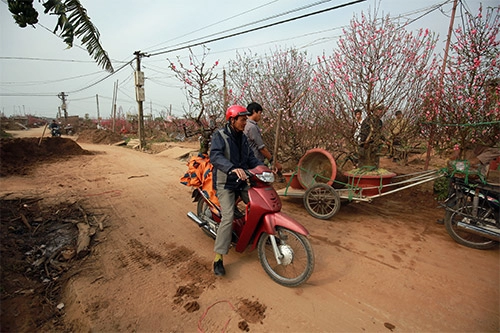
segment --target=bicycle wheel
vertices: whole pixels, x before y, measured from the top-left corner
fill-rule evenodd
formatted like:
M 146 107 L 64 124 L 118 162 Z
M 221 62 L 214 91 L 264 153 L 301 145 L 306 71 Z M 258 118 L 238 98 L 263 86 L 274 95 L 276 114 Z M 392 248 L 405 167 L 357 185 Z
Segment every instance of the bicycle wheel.
M 304 199 L 304 205 L 308 213 L 312 216 L 316 218 L 325 220 L 330 218 L 337 213 L 340 208 L 341 204 L 340 196 L 338 194 L 332 187 L 326 184 L 320 184 L 315 185 L 311 187 L 305 192 Z

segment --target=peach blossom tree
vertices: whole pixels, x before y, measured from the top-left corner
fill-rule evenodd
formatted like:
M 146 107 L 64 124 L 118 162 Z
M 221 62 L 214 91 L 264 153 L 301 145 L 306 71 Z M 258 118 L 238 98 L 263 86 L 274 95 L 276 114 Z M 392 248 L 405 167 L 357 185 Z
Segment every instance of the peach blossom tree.
M 203 52 L 201 57 L 196 56 L 190 48 L 189 65 L 185 65 L 178 56 L 177 61 L 177 65 L 172 61 L 170 61 L 170 69 L 173 71 L 176 78 L 183 83 L 189 110 L 185 110 L 185 118 L 192 120 L 196 125 L 197 128 L 188 128 L 184 125 L 184 129 L 187 136 L 191 135 L 200 134 L 201 138 L 200 144 L 202 153 L 206 153 L 208 149 L 210 139 L 212 132 L 217 126 L 216 122 L 210 120 L 216 118 L 220 113 L 219 108 L 214 101 L 213 96 L 219 93 L 218 77 L 215 70 L 219 63 L 218 61 L 207 67 L 206 60 L 209 50 L 203 46 Z
M 311 94 L 313 71 L 308 55 L 293 48 L 283 49 L 278 48 L 270 54 L 259 56 L 246 53 L 237 56 L 236 60 L 229 62 L 230 69 L 228 73 L 231 87 L 230 96 L 242 104 L 255 101 L 261 104 L 264 109 L 263 118 L 260 123 L 267 146 L 273 148 L 277 134 L 279 145 L 278 156 L 281 162 L 289 161 L 296 164 L 308 149 L 319 147 L 330 149 L 334 141 L 329 140 L 329 136 L 331 124 L 324 121 L 312 106 L 312 100 L 318 97 Z M 275 131 L 279 125 L 279 130 Z
M 489 8 L 484 12 L 481 6 L 477 15 L 466 12 L 460 26 L 454 32 L 456 41 L 451 45 L 450 56 L 441 81 L 436 78 L 435 89 L 428 91 L 426 112 L 423 116 L 428 131 L 435 130 L 435 139 L 433 143 L 437 148 L 448 149 L 456 145 L 462 149 L 460 158 L 464 158 L 464 151 L 476 144 L 493 145 L 500 143 L 500 42 L 499 38 L 500 22 L 499 18 L 500 7 Z
M 189 48 L 189 65 L 184 64 L 178 56 L 177 59 L 177 65 L 172 61 L 168 60 L 170 63 L 169 67 L 173 71 L 176 78 L 183 83 L 188 105 L 186 112 L 188 117 L 196 119 L 196 121 L 200 121 L 207 111 L 207 102 L 213 94 L 217 92 L 219 88 L 217 81 L 218 77 L 215 70 L 219 63 L 218 61 L 207 67 L 206 60 L 209 50 L 203 46 L 203 52 L 200 57 L 196 56 L 193 51 Z
M 413 137 L 417 128 L 418 111 L 422 106 L 425 90 L 437 67 L 434 51 L 436 44 L 436 37 L 426 29 L 414 33 L 406 30 L 404 25 L 399 25 L 388 16 L 381 18 L 375 16 L 361 14 L 361 17 L 354 17 L 343 33 L 331 55 L 324 54 L 317 59 L 317 65 L 314 72 L 314 83 L 313 88 L 316 96 L 314 108 L 322 113 L 322 119 L 335 125 L 334 132 L 351 152 L 357 150 L 357 143 L 354 137 L 355 124 L 353 111 L 358 108 L 364 110 L 364 117 L 371 116 L 377 106 L 384 106 L 386 120 L 399 110 L 403 112 L 406 126 L 405 132 L 409 137 Z M 379 132 L 374 144 L 378 145 L 383 142 L 382 133 Z M 368 160 L 366 165 L 376 165 L 376 160 Z

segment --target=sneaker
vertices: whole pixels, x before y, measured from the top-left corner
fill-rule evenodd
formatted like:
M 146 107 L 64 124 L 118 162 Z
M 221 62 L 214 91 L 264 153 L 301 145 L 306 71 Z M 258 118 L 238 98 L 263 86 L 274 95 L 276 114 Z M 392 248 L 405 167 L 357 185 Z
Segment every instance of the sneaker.
M 225 274 L 225 270 L 223 265 L 223 261 L 221 260 L 217 260 L 219 261 L 214 262 L 214 271 L 215 275 L 220 276 L 226 275 Z

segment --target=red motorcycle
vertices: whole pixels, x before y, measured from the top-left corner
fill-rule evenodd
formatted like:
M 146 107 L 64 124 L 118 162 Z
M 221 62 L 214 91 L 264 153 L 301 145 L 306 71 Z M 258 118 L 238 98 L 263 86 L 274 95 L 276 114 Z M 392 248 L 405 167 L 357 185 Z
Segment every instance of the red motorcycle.
M 250 187 L 248 191 L 249 197 L 249 203 L 245 205 L 241 200 L 237 206 L 233 223 L 233 235 L 232 244 L 237 252 L 242 252 L 247 249 L 251 251 L 257 248 L 259 261 L 267 274 L 276 282 L 287 287 L 297 286 L 307 281 L 314 269 L 314 256 L 312 248 L 307 237 L 309 233 L 301 224 L 291 217 L 281 212 L 281 200 L 271 184 L 274 180 L 274 175 L 268 167 L 260 165 L 253 169 L 246 171 Z M 197 213 L 190 212 L 186 214 L 207 234 L 215 239 L 221 218 L 220 207 L 212 201 L 203 189 L 199 187 L 193 191 L 194 201 L 197 201 Z

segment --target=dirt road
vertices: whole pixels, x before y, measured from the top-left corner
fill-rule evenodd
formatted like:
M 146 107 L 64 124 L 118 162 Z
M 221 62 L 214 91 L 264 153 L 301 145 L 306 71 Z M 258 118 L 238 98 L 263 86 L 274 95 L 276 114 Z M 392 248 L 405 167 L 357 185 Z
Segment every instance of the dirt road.
M 65 320 L 75 332 L 91 331 L 112 332 L 194 332 L 200 330 L 207 332 L 333 332 L 392 331 L 397 332 L 436 331 L 459 332 L 469 331 L 496 332 L 500 330 L 499 308 L 500 264 L 499 250 L 481 251 L 460 246 L 449 237 L 443 226 L 436 223 L 444 214 L 425 187 L 417 187 L 366 203 L 345 205 L 330 221 L 317 220 L 307 214 L 300 200 L 283 198 L 283 210 L 297 219 L 309 230 L 316 259 L 315 271 L 308 282 L 299 288 L 286 288 L 273 283 L 260 266 L 256 252 L 239 254 L 233 251 L 225 257 L 226 277 L 215 277 L 212 271 L 213 243 L 185 214 L 196 209 L 190 198 L 191 190 L 178 182 L 186 169 L 186 161 L 178 158 L 195 149 L 193 144 L 176 144 L 155 156 L 126 148 L 104 145 L 79 144 L 94 154 L 72 157 L 62 162 L 40 165 L 29 175 L 0 178 L 0 194 L 13 193 L 79 200 L 93 210 L 107 215 L 104 231 L 96 233 L 91 254 L 70 271 L 73 275 L 64 291 Z

